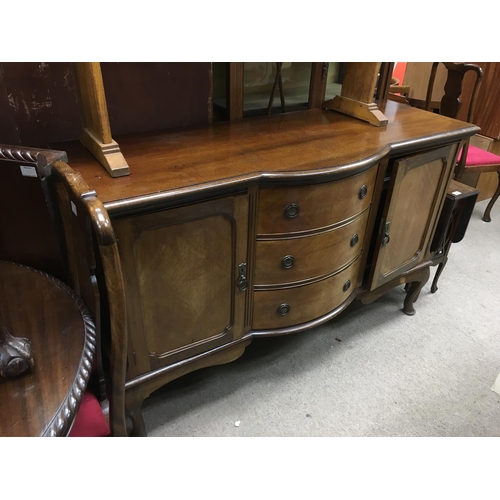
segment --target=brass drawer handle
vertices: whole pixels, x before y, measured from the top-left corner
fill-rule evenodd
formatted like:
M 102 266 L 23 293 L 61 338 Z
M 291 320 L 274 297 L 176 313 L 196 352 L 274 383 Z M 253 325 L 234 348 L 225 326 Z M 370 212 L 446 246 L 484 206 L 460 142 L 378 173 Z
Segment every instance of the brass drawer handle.
M 351 239 L 350 242 L 350 246 L 352 247 L 356 246 L 359 240 L 359 238 L 358 234 L 354 234 Z
M 351 281 L 349 280 L 348 280 L 344 283 L 343 287 L 343 291 L 345 292 L 349 289 L 351 285 Z
M 295 263 L 295 259 L 294 257 L 290 255 L 286 255 L 281 261 L 281 266 L 285 269 L 289 269 L 293 267 Z
M 289 304 L 285 303 L 282 303 L 277 309 L 278 314 L 282 316 L 283 316 L 287 315 L 290 311 L 291 310 L 291 306 Z
M 366 197 L 368 189 L 366 185 L 364 185 L 366 184 L 362 185 L 359 191 L 358 196 L 360 200 L 364 199 Z
M 285 212 L 285 217 L 289 219 L 293 219 L 299 215 L 300 209 L 298 205 L 294 203 L 288 205 L 285 209 L 284 214 Z

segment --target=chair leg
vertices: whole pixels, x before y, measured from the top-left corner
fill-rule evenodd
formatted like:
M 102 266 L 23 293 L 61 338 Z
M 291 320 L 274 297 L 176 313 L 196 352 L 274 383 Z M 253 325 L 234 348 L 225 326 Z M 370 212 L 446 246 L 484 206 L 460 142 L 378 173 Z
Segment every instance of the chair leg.
M 490 213 L 493 206 L 499 197 L 500 195 L 500 172 L 499 170 L 498 175 L 499 179 L 497 188 L 493 196 L 488 204 L 486 209 L 482 218 L 483 221 L 487 222 L 491 222 L 491 220 Z

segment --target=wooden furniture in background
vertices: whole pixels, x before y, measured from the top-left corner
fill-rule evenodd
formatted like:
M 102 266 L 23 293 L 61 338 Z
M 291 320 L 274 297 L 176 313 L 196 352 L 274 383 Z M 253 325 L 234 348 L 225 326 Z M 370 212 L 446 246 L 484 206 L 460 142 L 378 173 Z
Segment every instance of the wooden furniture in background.
M 462 106 L 461 96 L 463 91 L 464 76 L 469 72 L 475 74 L 476 78 L 471 95 L 468 101 L 466 117 L 467 122 L 473 123 L 477 98 L 482 78 L 482 69 L 477 65 L 461 63 L 444 62 L 443 64 L 447 70 L 447 78 L 445 86 L 445 91 L 440 104 L 440 114 L 454 118 L 458 116 Z M 496 190 L 487 206 L 483 216 L 485 222 L 491 222 L 490 214 L 492 207 L 500 195 L 500 156 L 483 150 L 467 142 L 460 154 L 455 173 L 455 179 L 460 182 L 467 173 L 479 174 L 490 172 L 497 172 L 498 181 Z M 430 111 L 432 93 L 437 69 L 440 63 L 433 63 L 426 100 L 426 109 Z
M 483 78 L 477 97 L 474 121 L 481 129 L 480 133 L 470 139 L 470 144 L 498 155 L 500 151 L 500 121 L 497 104 L 500 98 L 500 89 L 498 75 L 500 68 L 500 63 L 490 62 L 477 62 L 470 64 L 475 64 L 481 67 L 483 71 Z M 404 84 L 410 85 L 410 92 L 407 98 L 412 106 L 425 109 L 427 89 L 433 62 L 408 62 L 404 76 Z M 462 182 L 479 189 L 478 202 L 492 197 L 495 192 L 498 182 L 496 172 L 470 173 L 465 174 L 462 178 Z M 444 94 L 444 87 L 447 76 L 447 71 L 444 65 L 438 65 L 431 100 L 430 109 L 439 113 L 440 102 Z M 462 99 L 464 103 L 469 103 L 475 83 L 475 75 L 469 74 L 464 77 Z M 456 118 L 467 121 L 468 106 L 463 106 Z
M 146 431 L 140 410 L 143 400 L 166 383 L 198 368 L 230 362 L 240 356 L 254 337 L 294 333 L 314 327 L 341 313 L 356 298 L 368 304 L 396 285 L 411 284 L 405 300 L 404 312 L 414 314 L 413 304 L 426 280 L 434 260 L 430 248 L 459 149 L 478 130 L 475 126 L 384 100 L 379 107 L 388 119 L 387 127 L 377 127 L 334 111 L 316 109 L 217 124 L 197 130 L 129 136 L 119 143 L 131 167 L 131 175 L 119 178 L 100 175 L 103 167 L 79 144 L 65 147 L 69 162 L 55 162 L 51 176 L 65 228 L 71 276 L 77 276 L 77 288 L 98 315 L 102 335 L 103 367 L 113 395 L 110 404 L 112 435 L 145 435 Z M 124 424 L 123 407 L 131 427 Z
M 117 143 L 112 139 L 100 62 L 80 62 L 76 64 L 86 124 L 81 137 L 81 141 L 97 159 L 112 177 L 129 175 L 129 167 Z
M 68 434 L 76 416 L 82 396 L 90 376 L 96 341 L 94 323 L 81 298 L 63 283 L 45 273 L 10 262 L 0 261 L 0 316 L 6 329 L 31 341 L 35 362 L 33 367 L 18 378 L 0 380 L 0 436 L 18 437 L 39 436 L 64 436 Z
M 425 109 L 426 100 L 429 80 L 432 68 L 432 62 L 407 62 L 402 84 L 409 87 L 408 99 L 410 100 L 412 106 L 417 107 L 421 109 Z M 432 91 L 431 102 L 435 109 L 439 109 L 439 104 L 444 93 L 444 86 L 447 74 L 445 67 L 438 67 L 435 78 L 435 84 Z

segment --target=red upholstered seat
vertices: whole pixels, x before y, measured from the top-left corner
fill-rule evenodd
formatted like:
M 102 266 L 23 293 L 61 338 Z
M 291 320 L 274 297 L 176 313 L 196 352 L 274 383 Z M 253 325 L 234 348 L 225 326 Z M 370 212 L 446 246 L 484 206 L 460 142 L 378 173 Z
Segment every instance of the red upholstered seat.
M 110 435 L 110 430 L 97 399 L 93 393 L 88 390 L 86 390 L 83 395 L 81 403 L 74 423 L 69 435 L 71 437 L 105 437 Z
M 471 145 L 469 145 L 467 156 L 465 164 L 466 168 L 482 167 L 488 165 L 500 165 L 500 156 Z M 460 152 L 458 161 L 460 161 L 462 152 L 461 154 Z

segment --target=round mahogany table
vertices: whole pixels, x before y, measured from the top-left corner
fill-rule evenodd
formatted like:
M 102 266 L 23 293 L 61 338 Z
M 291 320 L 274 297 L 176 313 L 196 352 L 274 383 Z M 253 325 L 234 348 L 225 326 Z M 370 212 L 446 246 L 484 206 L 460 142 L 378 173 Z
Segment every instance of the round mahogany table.
M 15 263 L 0 261 L 0 326 L 12 336 L 26 338 L 31 342 L 34 361 L 34 366 L 16 378 L 0 377 L 0 436 L 64 436 L 68 434 L 73 423 L 91 372 L 95 346 L 95 326 L 82 300 L 66 285 L 47 274 Z

